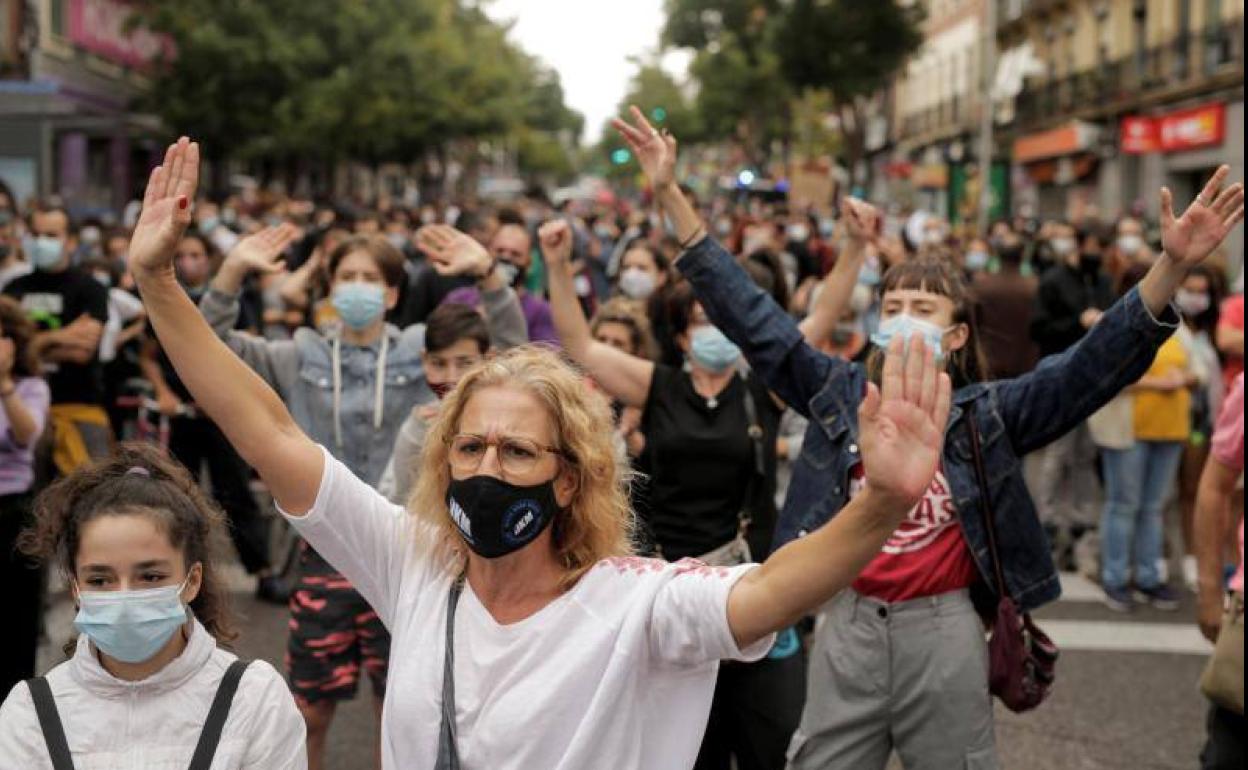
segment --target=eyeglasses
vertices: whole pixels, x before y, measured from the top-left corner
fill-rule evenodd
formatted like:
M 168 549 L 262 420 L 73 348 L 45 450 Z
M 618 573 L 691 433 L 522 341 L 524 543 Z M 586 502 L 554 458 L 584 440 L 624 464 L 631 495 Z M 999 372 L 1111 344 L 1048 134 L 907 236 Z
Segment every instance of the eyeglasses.
M 449 461 L 453 470 L 462 473 L 472 473 L 479 469 L 489 447 L 495 447 L 499 464 L 504 474 L 510 476 L 524 476 L 534 470 L 545 453 L 567 458 L 562 450 L 519 437 L 502 437 L 491 440 L 483 436 L 472 434 L 457 434 L 449 439 Z

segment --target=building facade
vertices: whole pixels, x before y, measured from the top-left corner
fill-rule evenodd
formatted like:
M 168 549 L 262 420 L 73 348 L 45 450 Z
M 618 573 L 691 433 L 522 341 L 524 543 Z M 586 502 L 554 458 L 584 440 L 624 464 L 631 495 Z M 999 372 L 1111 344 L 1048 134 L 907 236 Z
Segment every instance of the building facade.
M 906 208 L 922 209 L 945 217 L 956 223 L 975 219 L 979 191 L 977 145 L 981 116 L 985 108 L 986 36 L 986 0 L 925 0 L 924 44 L 896 79 L 892 90 L 891 129 L 887 151 L 875 154 L 873 176 L 878 182 L 873 192 L 885 199 L 904 202 Z M 1008 209 L 1008 169 L 1004 161 L 992 167 L 992 214 L 1004 215 Z
M 997 42 L 1005 61 L 1025 50 L 1031 64 L 1012 103 L 998 106 L 997 151 L 1011 160 L 1011 192 L 1016 209 L 1043 217 L 1112 219 L 1128 212 L 1157 219 L 1159 186 L 1170 186 L 1178 206 L 1187 205 L 1219 163 L 1230 164 L 1233 179 L 1244 179 L 1244 0 L 996 0 Z M 1228 257 L 1238 272 L 1243 256 L 1243 228 L 1237 228 L 1228 247 Z
M 59 194 L 80 218 L 119 211 L 146 179 L 146 172 L 161 149 L 162 130 L 158 120 L 135 109 L 136 101 L 149 86 L 149 65 L 160 54 L 172 55 L 172 42 L 159 34 L 126 28 L 132 9 L 124 0 L 0 0 L 0 180 L 19 201 Z

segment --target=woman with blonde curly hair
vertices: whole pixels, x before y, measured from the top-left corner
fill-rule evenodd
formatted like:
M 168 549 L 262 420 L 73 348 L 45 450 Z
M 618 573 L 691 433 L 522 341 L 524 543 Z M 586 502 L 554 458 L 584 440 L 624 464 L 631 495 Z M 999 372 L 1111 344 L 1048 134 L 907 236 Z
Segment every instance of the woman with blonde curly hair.
M 578 373 L 551 352 L 525 349 L 486 362 L 463 379 L 448 396 L 427 441 L 411 516 L 392 504 L 301 431 L 279 397 L 216 337 L 174 279 L 170 258 L 187 223 L 198 174 L 198 147 L 182 139 L 152 174 L 130 250 L 132 269 L 157 334 L 195 398 L 268 485 L 280 507 L 308 541 L 356 586 L 391 630 L 394 650 L 383 710 L 383 766 L 390 768 L 689 768 L 695 759 L 721 659 L 758 660 L 777 632 L 843 588 L 880 547 L 935 476 L 951 385 L 922 341 L 895 341 L 886 360 L 882 388 L 871 386 L 861 412 L 861 452 L 871 471 L 866 489 L 829 525 L 775 553 L 764 564 L 715 569 L 695 561 L 665 562 L 628 556 L 631 517 L 626 500 L 627 477 L 612 454 L 609 408 L 602 397 L 584 386 Z

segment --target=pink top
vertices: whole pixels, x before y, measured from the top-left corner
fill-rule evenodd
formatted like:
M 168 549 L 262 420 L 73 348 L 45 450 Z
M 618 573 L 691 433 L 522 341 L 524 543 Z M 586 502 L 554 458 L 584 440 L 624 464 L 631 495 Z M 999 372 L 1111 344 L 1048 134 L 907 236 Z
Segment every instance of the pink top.
M 1242 472 L 1244 468 L 1244 376 L 1242 371 L 1235 379 L 1231 389 L 1224 401 L 1214 432 L 1211 449 L 1214 457 L 1227 466 Z M 1230 583 L 1231 590 L 1243 593 L 1244 587 L 1244 529 L 1242 518 L 1239 529 L 1239 550 L 1240 558 L 1238 568 Z

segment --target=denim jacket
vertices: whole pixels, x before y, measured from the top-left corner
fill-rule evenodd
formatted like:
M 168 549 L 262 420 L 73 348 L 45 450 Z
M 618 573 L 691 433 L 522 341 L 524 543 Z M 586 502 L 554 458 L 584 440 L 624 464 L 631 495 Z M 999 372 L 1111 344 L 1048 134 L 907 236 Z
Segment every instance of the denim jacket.
M 210 288 L 199 304 L 207 321 L 232 350 L 280 394 L 300 428 L 350 468 L 356 476 L 375 487 L 392 454 L 398 430 L 414 406 L 435 400 L 426 382 L 421 355 L 424 349 L 425 325 L 420 323 L 401 330 L 387 323 L 383 339 L 367 347 L 340 343 L 336 329 L 323 336 L 310 328 L 299 328 L 291 341 L 270 341 L 232 329 L 239 310 L 238 295 L 227 295 Z M 483 299 L 492 343 L 500 350 L 527 342 L 527 332 L 515 292 L 508 288 L 494 292 L 486 292 Z M 385 381 L 379 389 L 379 377 Z
M 1064 435 L 1146 372 L 1159 346 L 1177 329 L 1178 315 L 1170 307 L 1156 320 L 1134 289 L 1114 305 L 1082 340 L 1063 353 L 1043 360 L 1035 370 L 1016 379 L 971 384 L 954 392 L 942 460 L 964 538 L 986 588 L 996 592 L 966 423 L 972 418 L 978 426 L 1007 589 L 1026 611 L 1058 598 L 1061 589 L 1046 537 L 1023 479 L 1021 458 Z M 710 320 L 740 347 L 751 365 L 778 396 L 810 421 L 774 538 L 776 548 L 823 525 L 846 504 L 851 470 L 859 463 L 858 409 L 868 378 L 863 366 L 825 355 L 805 343 L 795 321 L 764 292 L 717 242 L 708 237 L 681 256 L 677 267 L 689 279 Z

